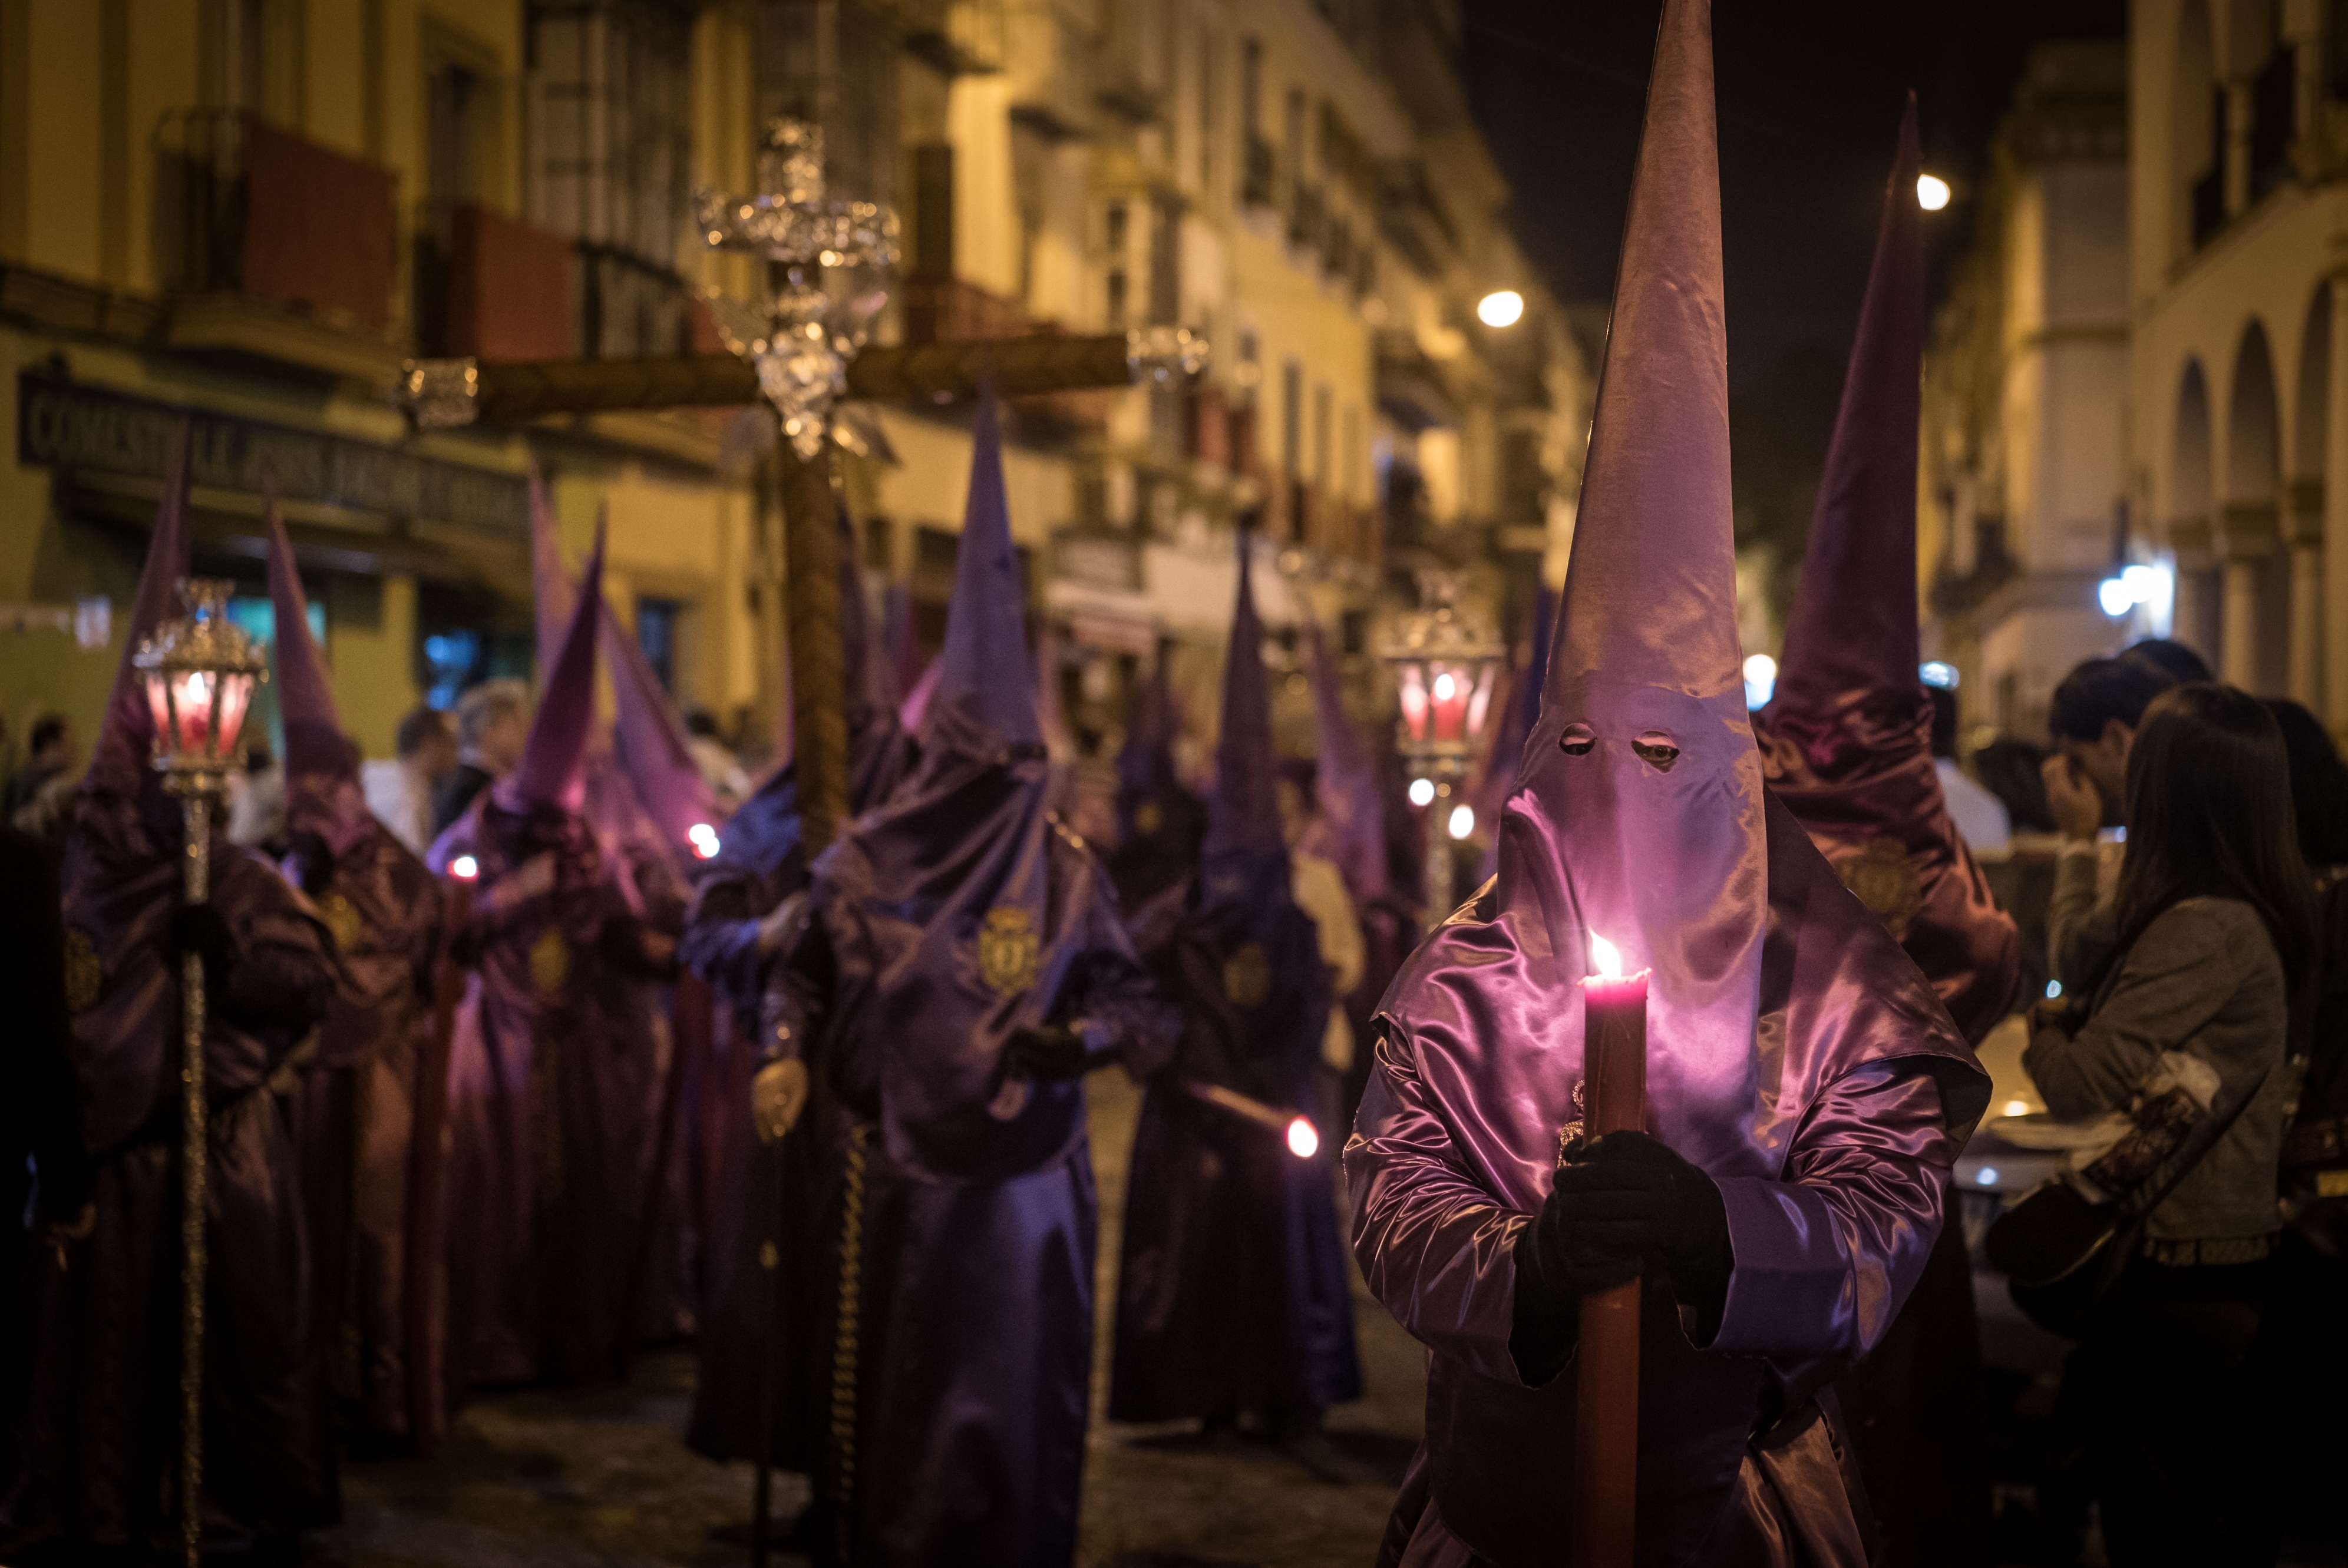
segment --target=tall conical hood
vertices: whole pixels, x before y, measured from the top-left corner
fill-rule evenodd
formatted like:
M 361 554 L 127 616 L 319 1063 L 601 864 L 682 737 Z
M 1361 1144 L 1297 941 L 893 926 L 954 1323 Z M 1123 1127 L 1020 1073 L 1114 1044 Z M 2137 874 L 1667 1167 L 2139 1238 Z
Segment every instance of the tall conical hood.
M 1061 667 L 1057 637 L 1047 621 L 1039 620 L 1035 646 L 1035 666 L 1038 723 L 1046 748 L 1056 762 L 1073 758 L 1077 749 L 1074 736 L 1066 724 L 1061 696 Z
M 605 545 L 604 531 L 600 522 L 593 548 L 581 580 L 570 625 L 543 682 L 541 695 L 520 763 L 512 774 L 499 783 L 499 803 L 514 810 L 529 805 L 553 806 L 574 813 L 582 807 L 584 796 L 583 765 L 594 720 L 596 648 L 602 607 L 602 583 Z
M 1316 791 L 1333 856 L 1357 904 L 1385 894 L 1388 885 L 1383 811 L 1375 766 L 1365 740 L 1344 709 L 1341 679 L 1316 616 L 1304 617 L 1309 650 L 1309 675 L 1315 704 L 1317 753 Z
M 716 803 L 687 743 L 686 733 L 638 640 L 622 624 L 606 601 L 599 616 L 599 628 L 612 671 L 615 722 L 613 731 L 619 762 L 636 797 L 671 845 L 681 849 L 691 845 L 694 827 L 714 825 L 719 817 Z M 598 538 L 603 537 L 604 522 L 599 518 Z
M 891 705 L 901 705 L 921 674 L 912 614 L 912 601 L 909 584 L 891 580 L 883 591 L 883 612 L 879 635 L 885 655 Z
M 1538 926 L 1564 985 L 1591 971 L 1596 937 L 1613 942 L 1631 968 L 1651 966 L 1652 1089 L 1659 1101 L 1694 1079 L 1750 1070 L 1766 887 L 1763 781 L 1744 702 L 1736 619 L 1716 139 L 1708 0 L 1668 0 L 1661 23 L 1573 548 L 1545 683 L 1543 704 L 1503 817 L 1498 893 L 1516 918 Z
M 541 683 L 550 678 L 573 616 L 576 591 L 561 561 L 560 528 L 534 455 L 528 465 L 529 517 L 533 584 L 535 645 L 538 674 Z
M 1282 854 L 1285 850 L 1278 805 L 1269 681 L 1262 658 L 1262 628 L 1254 605 L 1251 577 L 1251 536 L 1244 530 L 1238 535 L 1239 566 L 1236 601 L 1225 665 L 1221 722 L 1217 751 L 1216 789 L 1210 805 L 1205 856 Z
M 268 538 L 267 571 L 274 620 L 274 677 L 285 742 L 286 824 L 292 832 L 318 834 L 338 856 L 372 832 L 375 824 L 359 784 L 355 753 L 342 728 L 327 672 L 309 627 L 305 598 L 273 489 L 265 486 L 263 509 Z
M 156 734 L 142 682 L 130 662 L 141 644 L 180 610 L 179 583 L 189 569 L 185 518 L 191 460 L 191 425 L 183 419 L 176 430 L 168 476 L 125 631 L 124 644 L 102 725 L 82 787 L 86 791 L 134 798 L 149 789 L 160 801 L 164 795 L 150 762 Z
M 1139 799 L 1169 793 L 1179 787 L 1172 750 L 1179 723 L 1168 674 L 1170 661 L 1162 647 L 1146 681 L 1138 683 L 1128 702 L 1123 743 L 1117 760 L 1119 794 Z
M 276 698 L 285 736 L 284 771 L 288 781 L 303 777 L 355 778 L 356 773 L 348 741 L 343 733 L 326 671 L 310 630 L 305 599 L 272 486 L 264 486 L 263 509 L 268 549 L 267 572 L 274 620 Z
M 1023 624 L 1024 592 L 1011 532 L 1003 473 L 997 405 L 991 383 L 982 390 L 974 426 L 969 493 L 938 676 L 924 713 L 924 744 L 977 757 L 1022 747 L 1040 749 L 1042 737 Z
M 1813 520 L 1796 606 L 1789 623 L 1771 711 L 1822 714 L 1856 693 L 1886 688 L 1911 691 L 1918 686 L 1919 646 L 1916 552 L 1916 497 L 1924 302 L 1920 209 L 1914 195 L 1920 161 L 1916 104 L 1910 93 L 1884 203 L 1874 259 Z

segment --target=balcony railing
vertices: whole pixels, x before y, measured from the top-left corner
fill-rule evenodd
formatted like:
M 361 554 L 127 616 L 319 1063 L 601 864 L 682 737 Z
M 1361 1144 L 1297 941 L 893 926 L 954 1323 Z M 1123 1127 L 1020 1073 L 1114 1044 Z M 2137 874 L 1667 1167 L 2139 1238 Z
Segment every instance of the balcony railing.
M 573 246 L 566 238 L 469 203 L 462 203 L 428 220 L 417 247 L 418 343 L 436 354 L 510 360 L 571 357 L 580 352 L 586 324 L 572 314 Z
M 159 271 L 177 294 L 230 294 L 323 318 L 335 324 L 382 335 L 393 326 L 396 255 L 394 174 L 290 133 L 240 110 L 189 109 L 167 114 L 159 133 Z

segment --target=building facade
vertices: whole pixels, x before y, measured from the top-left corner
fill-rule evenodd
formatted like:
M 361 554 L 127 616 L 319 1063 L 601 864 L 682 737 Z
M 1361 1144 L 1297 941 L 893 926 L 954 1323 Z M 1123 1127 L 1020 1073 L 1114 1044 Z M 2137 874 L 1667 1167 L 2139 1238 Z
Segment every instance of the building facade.
M 2104 612 L 2097 593 L 2125 550 L 2129 364 L 2127 88 L 2124 46 L 2116 41 L 2044 45 L 2033 51 L 1972 202 L 1973 235 L 1934 322 L 1926 359 L 1918 509 L 1929 655 L 1957 666 L 1964 722 L 1977 733 L 2040 734 L 2053 687 L 2079 660 L 2115 650 L 2131 626 Z
M 2348 729 L 2348 292 L 2336 281 L 2348 253 L 2348 7 L 2327 0 L 2136 0 L 2131 8 L 2131 314 L 2134 319 L 2130 485 L 2150 542 L 2176 562 L 2176 631 L 2213 660 L 2225 679 L 2263 694 L 2293 696 L 2324 714 L 2335 733 Z
M 890 201 L 904 217 L 905 261 L 876 336 L 884 342 L 1181 323 L 1206 333 L 1216 356 L 1198 385 L 1023 400 L 1007 456 L 1014 519 L 1076 753 L 1112 750 L 1126 683 L 1165 638 L 1207 731 L 1241 518 L 1259 522 L 1266 615 L 1285 641 L 1308 599 L 1349 650 L 1365 712 L 1376 708 L 1375 629 L 1426 563 L 1466 569 L 1479 614 L 1519 619 L 1540 562 L 1560 573 L 1591 400 L 1591 363 L 1498 222 L 1506 194 L 1453 73 L 1459 18 L 1442 0 L 103 0 L 84 6 L 0 0 L 0 381 L 18 441 L 0 477 L 0 614 L 26 627 L 0 667 L 0 712 L 15 733 L 49 709 L 95 725 L 139 558 L 178 420 L 194 419 L 196 567 L 260 589 L 260 491 L 274 486 L 325 625 L 324 645 L 345 719 L 369 755 L 386 754 L 400 714 L 489 675 L 529 670 L 525 471 L 536 461 L 575 552 L 609 516 L 607 588 L 680 702 L 759 732 L 778 705 L 782 563 L 757 410 L 609 414 L 541 421 L 523 431 L 413 432 L 390 397 L 407 356 L 619 357 L 718 350 L 702 292 L 754 293 L 752 264 L 705 251 L 688 218 L 694 187 L 750 188 L 765 121 L 789 113 L 823 125 L 833 192 Z M 966 410 L 878 408 L 891 456 L 845 459 L 869 575 L 909 589 L 920 642 L 940 635 L 968 462 Z M 1502 287 L 1529 302 L 1515 326 L 1479 325 L 1476 302 Z

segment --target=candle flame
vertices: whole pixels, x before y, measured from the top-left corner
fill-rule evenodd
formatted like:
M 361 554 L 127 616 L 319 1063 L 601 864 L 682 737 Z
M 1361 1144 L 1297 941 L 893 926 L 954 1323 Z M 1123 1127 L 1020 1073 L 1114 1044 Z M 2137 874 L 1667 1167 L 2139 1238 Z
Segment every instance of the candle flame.
M 451 862 L 449 869 L 452 876 L 460 880 L 474 880 L 478 875 L 478 864 L 474 856 L 461 854 Z
M 1320 1142 L 1317 1132 L 1310 1121 L 1301 1115 L 1291 1120 L 1286 1132 L 1286 1141 L 1290 1152 L 1298 1159 L 1311 1159 L 1317 1152 Z
M 1592 959 L 1600 977 L 1616 980 L 1623 977 L 1622 962 L 1617 947 L 1601 937 L 1591 932 L 1591 942 Z

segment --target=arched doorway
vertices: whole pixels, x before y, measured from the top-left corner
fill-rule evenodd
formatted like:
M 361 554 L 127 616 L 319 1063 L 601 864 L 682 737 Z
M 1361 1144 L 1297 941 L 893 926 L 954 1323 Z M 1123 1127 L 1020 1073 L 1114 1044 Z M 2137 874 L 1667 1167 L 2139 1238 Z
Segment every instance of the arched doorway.
M 2212 544 L 2215 488 L 2210 403 L 2205 374 L 2198 359 L 2188 359 L 2180 379 L 2176 407 L 2168 536 L 2176 558 L 2177 580 L 2173 635 L 2209 658 L 2219 645 L 2219 601 Z
M 2214 540 L 2224 577 L 2219 664 L 2224 680 L 2261 695 L 2282 695 L 2288 689 L 2291 601 L 2289 562 L 2280 530 L 2281 419 L 2272 356 L 2264 326 L 2255 319 L 2246 327 L 2236 353 L 2227 410 L 2223 500 Z

